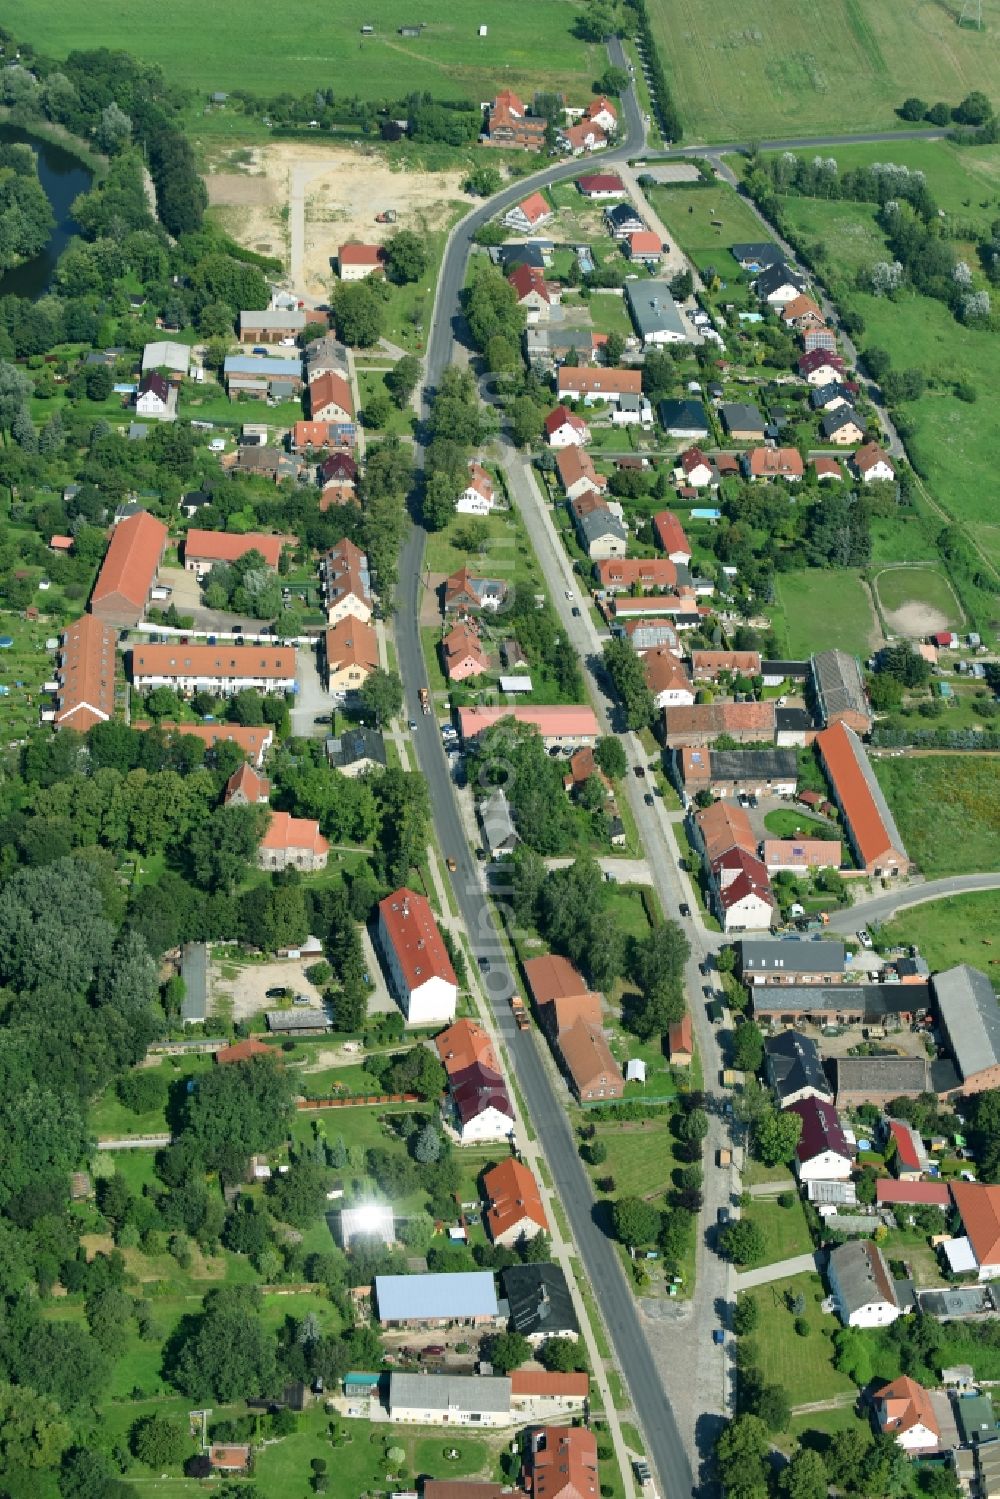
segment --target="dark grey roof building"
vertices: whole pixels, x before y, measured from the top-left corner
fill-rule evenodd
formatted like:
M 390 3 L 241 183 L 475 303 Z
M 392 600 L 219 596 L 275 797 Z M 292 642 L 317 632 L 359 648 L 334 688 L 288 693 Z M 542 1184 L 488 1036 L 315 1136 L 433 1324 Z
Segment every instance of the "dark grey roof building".
M 667 399 L 660 401 L 658 409 L 660 421 L 667 434 L 686 437 L 707 437 L 709 433 L 709 426 L 704 407 L 700 401 L 684 399 Z
M 833 1091 L 823 1070 L 818 1048 L 815 1042 L 792 1029 L 765 1040 L 765 1064 L 767 1079 L 777 1095 L 779 1106 L 784 1107 L 807 1097 L 817 1097 L 833 1103 Z
M 500 1271 L 501 1291 L 508 1304 L 512 1329 L 532 1341 L 539 1342 L 551 1337 L 578 1337 L 579 1325 L 562 1268 L 553 1262 L 512 1266 Z
M 818 980 L 828 975 L 841 975 L 844 971 L 846 952 L 844 941 L 838 939 L 785 937 L 781 938 L 744 939 L 737 944 L 740 969 L 743 980 L 758 983 L 780 983 L 798 976 L 811 976 Z
M 840 720 L 862 735 L 870 730 L 872 719 L 860 666 L 856 658 L 841 650 L 833 649 L 813 655 L 811 666 L 811 684 L 816 707 L 825 727 Z

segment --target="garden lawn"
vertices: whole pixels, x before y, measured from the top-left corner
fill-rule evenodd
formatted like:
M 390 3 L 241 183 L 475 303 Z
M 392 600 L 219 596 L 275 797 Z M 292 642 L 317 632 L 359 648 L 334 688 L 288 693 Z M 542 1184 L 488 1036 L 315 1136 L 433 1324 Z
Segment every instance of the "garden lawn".
M 758 1325 L 752 1337 L 758 1353 L 758 1363 L 766 1382 L 779 1384 L 785 1387 L 793 1406 L 827 1399 L 854 1391 L 852 1381 L 833 1367 L 833 1334 L 840 1325 L 837 1319 L 820 1311 L 824 1290 L 818 1273 L 806 1273 L 760 1287 L 752 1292 L 760 1312 Z M 787 1292 L 805 1296 L 805 1316 L 810 1328 L 809 1336 L 799 1337 L 794 1330 L 795 1317 L 783 1300 Z
M 385 382 L 385 373 L 381 371 L 361 369 L 358 374 L 362 421 L 368 404 L 374 395 L 386 395 L 390 402 L 388 420 L 376 431 L 371 431 L 369 435 L 372 439 L 392 435 L 406 437 L 412 434 L 414 419 L 412 408 L 408 405 L 401 410 L 389 394 Z
M 588 1168 L 595 1177 L 614 1176 L 616 1197 L 638 1196 L 648 1198 L 653 1194 L 668 1190 L 675 1163 L 673 1152 L 675 1141 L 671 1128 L 671 1112 L 658 1109 L 648 1121 L 631 1123 L 597 1123 L 597 1136 L 608 1148 L 607 1160 L 599 1166 Z
M 488 11 L 488 36 L 477 36 L 479 17 L 440 0 L 433 0 L 416 14 L 406 0 L 388 0 L 374 12 L 361 0 L 342 0 L 335 8 L 315 0 L 289 0 L 280 8 L 254 14 L 252 36 L 246 30 L 247 11 L 237 0 L 219 0 L 207 7 L 195 0 L 179 0 L 168 16 L 148 12 L 132 16 L 124 37 L 119 0 L 70 0 L 55 13 L 32 5 L 29 0 L 15 0 L 6 23 L 13 34 L 58 59 L 75 48 L 121 47 L 161 67 L 172 85 L 196 91 L 198 119 L 203 117 L 205 95 L 214 90 L 244 89 L 267 99 L 282 90 L 300 96 L 318 88 L 332 88 L 337 95 L 396 100 L 415 90 L 429 90 L 436 98 L 478 101 L 495 96 L 497 80 L 531 98 L 534 89 L 567 91 L 584 104 L 593 78 L 608 64 L 604 47 L 575 40 L 571 30 L 577 8 L 554 0 L 540 0 L 526 11 L 522 6 Z M 399 27 L 426 23 L 420 38 L 400 38 Z M 361 27 L 375 23 L 376 34 L 361 39 Z
M 1000 891 L 973 892 L 923 904 L 901 913 L 880 928 L 879 935 L 890 945 L 917 945 L 933 972 L 967 962 L 989 973 L 996 988 L 1000 988 L 1000 956 L 991 957 L 996 933 L 1000 932 Z
M 773 1264 L 792 1257 L 810 1252 L 813 1246 L 806 1221 L 801 1198 L 796 1190 L 790 1189 L 793 1202 L 790 1207 L 782 1207 L 775 1199 L 755 1198 L 750 1207 L 742 1211 L 742 1216 L 758 1226 L 764 1233 L 768 1246 L 761 1264 Z
M 0 650 L 0 688 L 7 689 L 0 694 L 0 744 L 25 737 L 28 729 L 37 725 L 42 684 L 49 679 L 54 668 L 54 657 L 45 650 L 45 641 L 59 634 L 61 626 L 51 620 L 34 622 L 24 620 L 21 614 L 12 611 L 0 613 L 0 636 L 12 637 L 13 645 Z M 47 594 L 37 594 L 36 599 L 40 607 L 49 607 Z
M 681 184 L 656 186 L 647 190 L 648 199 L 682 249 L 701 268 L 714 265 L 722 279 L 733 279 L 740 274 L 738 265 L 728 252 L 733 243 L 760 241 L 765 236 L 760 222 L 747 202 L 730 186 L 719 183 L 711 186 Z
M 874 760 L 875 773 L 895 816 L 910 857 L 928 877 L 1000 870 L 1000 757 L 968 755 L 935 755 L 913 758 Z
M 983 0 L 984 31 L 957 27 L 958 10 L 921 0 L 907 7 L 890 7 L 873 0 L 831 0 L 830 5 L 802 7 L 793 0 L 757 0 L 749 5 L 729 0 L 707 8 L 689 0 L 649 0 L 649 16 L 669 77 L 687 140 L 737 141 L 870 130 L 891 130 L 902 125 L 894 111 L 908 94 L 955 103 L 974 88 L 996 97 L 998 80 L 995 50 L 987 42 L 1000 24 L 999 0 Z M 892 159 L 892 143 L 879 146 L 883 160 Z
M 875 619 L 865 587 L 855 573 L 837 569 L 810 569 L 794 572 L 778 573 L 775 578 L 777 605 L 769 611 L 776 631 L 784 638 L 789 659 L 803 659 L 820 650 L 838 648 L 860 657 L 867 657 L 875 632 Z
M 809 816 L 798 810 L 786 809 L 777 809 L 765 815 L 764 822 L 766 830 L 776 839 L 802 838 L 825 839 L 837 839 L 840 835 L 838 830 L 829 823 Z

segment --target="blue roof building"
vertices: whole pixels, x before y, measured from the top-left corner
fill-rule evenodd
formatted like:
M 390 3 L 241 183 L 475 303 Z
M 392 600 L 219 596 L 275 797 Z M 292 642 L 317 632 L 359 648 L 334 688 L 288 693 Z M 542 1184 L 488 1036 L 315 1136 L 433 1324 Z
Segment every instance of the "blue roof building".
M 498 1321 L 499 1311 L 493 1275 L 487 1271 L 375 1276 L 375 1296 L 381 1325 L 439 1325 L 455 1322 L 485 1324 Z

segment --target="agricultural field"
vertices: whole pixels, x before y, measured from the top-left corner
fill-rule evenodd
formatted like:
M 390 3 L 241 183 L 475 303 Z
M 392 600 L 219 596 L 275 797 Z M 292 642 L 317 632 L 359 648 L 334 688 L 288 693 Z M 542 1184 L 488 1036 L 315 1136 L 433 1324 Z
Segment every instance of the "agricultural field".
M 874 771 L 896 818 L 910 857 L 929 878 L 962 873 L 1000 870 L 1000 758 L 990 755 L 932 755 L 897 759 L 875 759 Z
M 29 0 L 15 0 L 5 22 L 13 34 L 57 58 L 76 48 L 119 47 L 125 39 L 132 54 L 161 66 L 170 82 L 200 95 L 242 89 L 263 97 L 330 87 L 339 95 L 399 99 L 412 90 L 428 90 L 438 98 L 479 101 L 492 95 L 499 83 L 532 94 L 535 89 L 561 91 L 584 99 L 607 61 L 604 47 L 576 40 L 570 30 L 579 8 L 562 0 L 541 0 L 530 7 L 490 8 L 482 17 L 440 1 L 415 9 L 404 0 L 389 0 L 374 9 L 362 0 L 344 0 L 334 8 L 314 0 L 297 0 L 252 14 L 252 38 L 247 35 L 248 12 L 235 0 L 218 0 L 208 7 L 196 0 L 179 0 L 168 15 L 126 13 L 119 0 L 73 0 L 53 11 L 33 6 Z M 423 24 L 420 38 L 401 38 L 398 28 Z M 375 25 L 376 35 L 361 37 L 363 25 Z M 489 28 L 486 38 L 477 35 L 481 19 Z
M 890 568 L 879 573 L 873 581 L 888 628 L 891 632 L 919 639 L 947 628 L 960 629 L 966 620 L 949 579 L 935 567 L 904 566 Z
M 933 972 L 967 962 L 989 973 L 996 988 L 1000 988 L 1000 953 L 995 957 L 990 956 L 996 944 L 994 934 L 1000 932 L 1000 892 L 987 891 L 968 893 L 922 904 L 898 915 L 879 929 L 879 940 L 889 945 L 917 945 Z
M 650 0 L 650 16 L 670 77 L 687 140 L 720 141 L 831 134 L 844 131 L 889 130 L 900 125 L 894 111 L 908 94 L 955 103 L 973 88 L 996 94 L 999 73 L 994 39 L 1000 19 L 1000 0 L 983 0 L 984 31 L 958 28 L 959 7 L 920 0 L 910 7 L 891 7 L 874 0 L 838 0 L 826 7 L 804 7 L 788 0 L 742 5 L 730 0 L 713 7 L 698 6 L 693 0 Z
M 837 648 L 865 658 L 878 637 L 876 622 L 867 592 L 856 574 L 841 570 L 808 569 L 796 572 L 778 573 L 775 578 L 776 605 L 769 610 L 775 631 L 784 638 L 788 659 L 803 659 L 818 649 Z

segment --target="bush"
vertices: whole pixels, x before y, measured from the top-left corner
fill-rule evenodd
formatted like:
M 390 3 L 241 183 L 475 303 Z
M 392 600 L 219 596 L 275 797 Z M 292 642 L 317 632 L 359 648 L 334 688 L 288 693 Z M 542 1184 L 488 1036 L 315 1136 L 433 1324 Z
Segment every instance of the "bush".
M 795 1319 L 794 1328 L 797 1335 L 801 1337 L 807 1337 L 810 1333 L 810 1325 L 807 1318 L 800 1316 Z
M 305 971 L 305 975 L 315 987 L 321 988 L 329 983 L 332 977 L 332 967 L 326 960 L 320 960 L 308 967 Z

